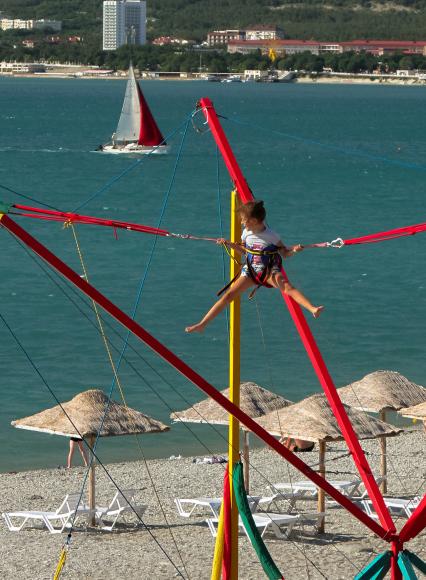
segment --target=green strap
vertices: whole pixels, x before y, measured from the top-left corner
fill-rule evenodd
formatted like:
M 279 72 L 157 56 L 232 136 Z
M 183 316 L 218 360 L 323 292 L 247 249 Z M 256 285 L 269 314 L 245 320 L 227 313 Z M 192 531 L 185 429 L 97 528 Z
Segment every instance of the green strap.
M 380 554 L 371 562 L 359 573 L 355 576 L 354 580 L 380 580 L 385 577 L 390 567 L 391 563 L 391 551 L 387 551 L 381 554 Z
M 5 214 L 9 213 L 10 208 L 14 205 L 12 204 L 8 204 L 4 202 L 0 201 L 0 214 Z
M 402 573 L 404 580 L 417 580 L 417 576 L 415 571 L 410 560 L 409 556 L 403 552 L 398 553 L 398 565 Z
M 245 490 L 242 463 L 240 462 L 233 465 L 233 488 L 238 509 L 245 528 L 253 547 L 257 554 L 260 562 L 264 571 L 270 580 L 281 580 L 283 576 L 275 564 L 264 543 L 254 521 L 248 502 Z
M 418 556 L 412 552 L 408 550 L 403 550 L 403 552 L 402 553 L 408 557 L 412 565 L 413 565 L 424 574 L 426 574 L 426 562 L 424 561 Z

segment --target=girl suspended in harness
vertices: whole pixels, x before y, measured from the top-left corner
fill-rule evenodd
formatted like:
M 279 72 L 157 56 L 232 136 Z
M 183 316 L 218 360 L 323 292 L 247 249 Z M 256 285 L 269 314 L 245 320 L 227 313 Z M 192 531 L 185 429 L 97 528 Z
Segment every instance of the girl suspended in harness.
M 185 328 L 187 333 L 202 332 L 206 326 L 230 303 L 237 297 L 248 289 L 254 286 L 253 293 L 259 286 L 276 287 L 296 301 L 300 305 L 307 309 L 316 319 L 321 313 L 323 306 L 315 306 L 297 289 L 291 284 L 281 271 L 282 258 L 287 258 L 303 250 L 303 246 L 297 245 L 290 247 L 286 247 L 275 232 L 265 225 L 266 212 L 262 201 L 251 201 L 241 206 L 238 211 L 244 228 L 242 235 L 242 243 L 238 244 L 222 239 L 217 240 L 217 244 L 225 244 L 239 253 L 245 255 L 246 262 L 240 272 L 220 293 L 224 292 L 220 298 L 207 313 L 199 323 Z

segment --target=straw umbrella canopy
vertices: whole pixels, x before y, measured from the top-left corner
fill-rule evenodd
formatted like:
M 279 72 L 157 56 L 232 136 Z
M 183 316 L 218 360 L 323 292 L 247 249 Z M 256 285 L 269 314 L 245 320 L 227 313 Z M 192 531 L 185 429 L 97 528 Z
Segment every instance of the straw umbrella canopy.
M 303 400 L 291 406 L 268 414 L 255 420 L 271 434 L 284 438 L 298 439 L 318 443 L 319 447 L 319 473 L 325 477 L 325 456 L 326 442 L 344 440 L 336 419 L 325 396 L 321 394 L 317 394 Z M 351 407 L 344 405 L 346 412 L 359 439 L 367 439 L 394 436 L 401 432 L 401 430 Z M 320 489 L 318 495 L 318 512 L 324 512 L 325 506 L 325 493 Z
M 402 415 L 402 416 L 418 420 L 422 420 L 426 431 L 426 401 L 417 405 L 405 408 L 398 411 L 398 414 Z
M 105 417 L 105 411 L 109 401 L 104 392 L 98 389 L 92 389 L 78 394 L 69 401 L 43 411 L 31 416 L 15 420 L 11 424 L 17 428 L 41 432 L 68 437 L 82 437 L 87 441 L 88 447 L 92 449 L 96 436 L 105 437 L 135 434 L 144 434 L 168 431 L 170 427 L 140 412 L 111 400 Z M 92 458 L 89 480 L 89 506 L 92 510 L 95 505 L 95 463 Z
M 259 417 L 278 409 L 292 405 L 292 402 L 279 395 L 261 387 L 253 382 L 244 382 L 240 384 L 240 409 L 253 418 Z M 227 425 L 229 421 L 229 413 L 219 405 L 212 398 L 207 398 L 195 404 L 186 410 L 173 412 L 170 416 L 173 421 Z M 249 486 L 249 472 L 248 468 L 249 460 L 249 454 L 248 433 L 245 429 L 244 434 L 244 447 L 243 451 L 245 471 L 244 476 L 246 489 L 248 492 Z M 225 397 L 230 398 L 230 388 L 220 391 Z
M 426 389 L 409 380 L 398 372 L 383 370 L 378 370 L 367 375 L 360 380 L 338 389 L 339 395 L 343 403 L 364 411 L 378 413 L 381 420 L 386 421 L 386 412 L 390 410 L 396 411 L 402 408 L 412 406 L 426 401 Z M 385 478 L 387 470 L 386 459 L 386 439 L 380 438 L 381 452 L 381 475 Z M 384 478 L 381 487 L 384 494 L 387 490 L 387 482 Z

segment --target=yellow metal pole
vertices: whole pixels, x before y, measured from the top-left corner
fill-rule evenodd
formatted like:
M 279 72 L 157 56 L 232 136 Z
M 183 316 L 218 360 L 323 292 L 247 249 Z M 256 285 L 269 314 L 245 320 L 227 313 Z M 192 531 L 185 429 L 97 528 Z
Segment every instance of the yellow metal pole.
M 231 580 L 238 580 L 238 511 L 234 496 L 232 483 L 233 467 L 239 460 L 239 421 L 231 415 L 229 417 L 229 449 L 228 453 L 229 461 L 229 475 L 231 490 Z M 230 304 L 230 327 L 229 332 L 230 340 L 229 363 L 229 377 L 230 399 L 233 403 L 239 407 L 240 403 L 240 298 L 238 297 Z M 234 190 L 231 194 L 231 242 L 241 242 L 241 226 L 239 217 L 236 211 L 237 207 L 237 195 Z M 238 271 L 238 265 L 234 259 L 231 259 L 230 272 L 230 279 L 234 278 Z M 231 250 L 231 256 L 237 258 L 238 256 L 234 250 Z

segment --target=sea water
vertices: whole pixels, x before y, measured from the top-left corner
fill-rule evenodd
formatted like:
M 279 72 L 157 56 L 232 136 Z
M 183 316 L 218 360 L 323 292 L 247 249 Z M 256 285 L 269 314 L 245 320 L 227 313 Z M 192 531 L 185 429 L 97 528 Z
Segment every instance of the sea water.
M 202 115 L 190 116 L 200 97 L 211 97 L 241 168 L 255 196 L 266 201 L 269 225 L 280 233 L 285 244 L 307 244 L 357 236 L 425 221 L 426 138 L 425 134 L 426 87 L 183 82 L 153 81 L 143 83 L 143 91 L 171 148 L 169 155 L 137 158 L 104 155 L 92 152 L 114 132 L 124 96 L 125 81 L 0 78 L 0 200 L 39 207 L 43 203 L 58 209 L 158 226 L 173 232 L 215 237 L 229 235 L 229 205 L 231 182 Z M 67 448 L 66 438 L 12 428 L 10 421 L 42 411 L 95 386 L 109 393 L 113 385 L 113 372 L 89 302 L 50 272 L 5 230 L 1 228 L 0 361 L 0 471 L 64 465 Z M 340 387 L 378 369 L 396 370 L 419 384 L 426 384 L 424 332 L 426 313 L 425 234 L 392 241 L 334 249 L 308 249 L 285 263 L 289 278 L 316 304 L 326 305 L 321 319 L 308 321 L 336 385 Z M 76 230 L 89 281 L 218 389 L 228 385 L 227 317 L 223 313 L 200 335 L 185 335 L 184 326 L 197 322 L 214 301 L 229 272 L 220 248 L 209 242 L 166 238 L 81 224 Z M 294 401 L 322 390 L 279 293 L 261 288 L 251 302 L 245 296 L 242 303 L 241 379 L 255 382 Z M 170 425 L 169 413 L 186 408 L 206 396 L 132 336 L 119 366 L 120 383 L 129 406 Z M 225 429 L 203 425 L 171 425 L 171 432 L 139 437 L 145 456 L 203 455 L 226 450 Z M 12 217 L 81 275 L 82 268 L 71 229 L 58 223 Z M 129 460 L 141 457 L 133 436 L 102 439 L 97 450 L 101 461 Z M 113 345 L 113 358 L 119 361 L 127 331 L 105 316 L 105 331 Z M 121 400 L 115 385 L 112 398 Z

